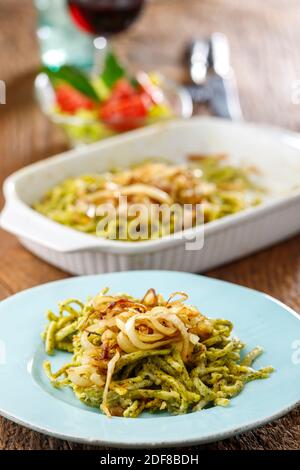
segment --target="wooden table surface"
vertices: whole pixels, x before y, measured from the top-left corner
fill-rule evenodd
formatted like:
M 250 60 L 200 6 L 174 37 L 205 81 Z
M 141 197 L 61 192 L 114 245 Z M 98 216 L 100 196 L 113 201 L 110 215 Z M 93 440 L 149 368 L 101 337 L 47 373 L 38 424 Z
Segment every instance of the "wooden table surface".
M 300 32 L 300 9 L 298 0 L 202 0 L 156 0 L 149 3 L 142 17 L 126 35 L 115 40 L 115 49 L 131 63 L 145 69 L 157 69 L 178 80 L 184 80 L 184 71 L 181 58 L 187 39 L 197 36 L 202 36 L 214 31 L 221 31 L 228 35 L 232 49 L 232 62 L 236 72 L 244 115 L 247 120 L 269 123 L 300 131 L 300 105 L 292 104 L 291 96 L 293 84 L 300 78 L 300 58 L 299 54 Z M 30 163 L 65 149 L 67 144 L 62 133 L 43 116 L 34 101 L 32 89 L 32 79 L 40 63 L 36 41 L 33 8 L 30 0 L 8 0 L 0 2 L 0 79 L 5 80 L 7 85 L 7 105 L 0 105 L 0 175 L 1 181 L 12 172 Z M 211 276 L 254 288 L 276 297 L 300 312 L 300 235 L 257 254 L 207 273 Z M 25 250 L 14 237 L 0 231 L 0 295 L 2 299 L 21 290 L 53 280 L 65 278 L 69 275 L 48 265 Z M 300 408 L 285 417 L 259 429 L 234 438 L 201 447 L 212 449 L 300 449 Z M 90 447 L 62 441 L 42 435 L 0 418 L 0 449 L 86 449 Z

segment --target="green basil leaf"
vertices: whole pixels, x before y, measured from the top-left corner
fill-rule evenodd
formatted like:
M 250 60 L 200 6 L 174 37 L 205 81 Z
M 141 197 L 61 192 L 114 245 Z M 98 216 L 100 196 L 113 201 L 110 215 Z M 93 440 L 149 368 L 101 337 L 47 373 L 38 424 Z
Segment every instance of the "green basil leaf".
M 126 75 L 125 70 L 119 62 L 117 58 L 113 52 L 108 52 L 105 59 L 103 71 L 101 75 L 101 78 L 106 85 L 110 88 L 115 84 L 118 80 Z
M 77 68 L 69 65 L 65 65 L 55 71 L 45 66 L 42 69 L 43 72 L 47 74 L 54 86 L 59 82 L 62 81 L 67 83 L 94 101 L 99 102 L 100 100 L 98 95 L 92 85 L 89 79 L 82 71 Z

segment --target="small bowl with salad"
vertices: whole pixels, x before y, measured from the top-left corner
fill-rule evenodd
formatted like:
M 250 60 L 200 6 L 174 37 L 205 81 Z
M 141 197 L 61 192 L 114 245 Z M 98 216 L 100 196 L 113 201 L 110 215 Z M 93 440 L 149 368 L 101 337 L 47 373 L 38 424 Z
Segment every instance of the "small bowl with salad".
M 183 88 L 156 72 L 151 73 L 141 72 L 131 75 L 121 64 L 113 52 L 108 52 L 105 59 L 101 73 L 89 75 L 74 66 L 65 65 L 56 70 L 44 67 L 35 80 L 35 91 L 37 99 L 44 113 L 48 115 L 53 122 L 61 126 L 66 132 L 71 144 L 75 146 L 82 144 L 91 143 L 116 134 L 136 129 L 157 122 L 177 117 L 190 118 L 193 108 L 191 98 Z

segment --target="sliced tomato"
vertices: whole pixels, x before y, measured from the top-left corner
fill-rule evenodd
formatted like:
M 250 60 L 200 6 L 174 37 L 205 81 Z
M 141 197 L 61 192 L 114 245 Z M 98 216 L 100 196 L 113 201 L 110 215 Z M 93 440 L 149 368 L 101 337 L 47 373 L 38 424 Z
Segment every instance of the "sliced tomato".
M 120 98 L 111 98 L 100 107 L 100 118 L 111 128 L 116 131 L 120 132 L 133 129 L 142 126 L 148 113 L 149 105 L 149 99 L 146 95 L 134 93 L 134 95 Z
M 131 96 L 137 93 L 136 92 L 136 91 L 132 85 L 126 78 L 122 78 L 117 81 L 113 87 L 110 99 L 117 99 Z
M 77 111 L 81 109 L 85 109 L 92 110 L 95 106 L 93 101 L 71 86 L 67 84 L 61 84 L 57 86 L 55 91 L 56 95 L 56 102 L 63 112 L 65 112 L 73 114 Z

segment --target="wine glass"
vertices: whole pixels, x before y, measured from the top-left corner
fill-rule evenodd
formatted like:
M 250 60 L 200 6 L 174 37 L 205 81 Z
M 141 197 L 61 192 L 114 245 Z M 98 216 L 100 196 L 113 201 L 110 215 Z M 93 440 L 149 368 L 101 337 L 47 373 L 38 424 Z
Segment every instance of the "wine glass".
M 107 37 L 121 32 L 127 29 L 136 19 L 139 15 L 144 5 L 145 0 L 67 0 L 70 14 L 76 26 L 87 33 L 95 36 L 94 43 L 96 52 L 95 59 L 94 71 L 99 69 L 107 48 Z

